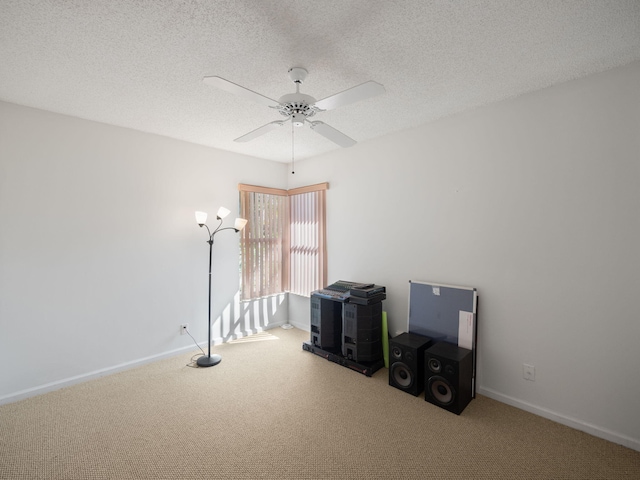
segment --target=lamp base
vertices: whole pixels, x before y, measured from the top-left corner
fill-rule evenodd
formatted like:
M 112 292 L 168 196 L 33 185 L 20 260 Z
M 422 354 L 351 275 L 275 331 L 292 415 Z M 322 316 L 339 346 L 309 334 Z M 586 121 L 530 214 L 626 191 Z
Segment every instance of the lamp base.
M 209 356 L 202 356 L 198 358 L 196 363 L 200 367 L 209 367 L 214 366 L 220 363 L 222 359 L 220 355 L 214 354 L 213 354 Z

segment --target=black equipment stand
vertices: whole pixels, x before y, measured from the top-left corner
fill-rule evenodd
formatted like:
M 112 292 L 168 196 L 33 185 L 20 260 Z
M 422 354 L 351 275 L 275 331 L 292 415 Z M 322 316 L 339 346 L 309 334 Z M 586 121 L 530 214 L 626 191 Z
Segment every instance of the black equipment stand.
M 373 362 L 356 362 L 351 360 L 336 352 L 333 352 L 321 349 L 313 345 L 309 342 L 303 342 L 302 346 L 303 350 L 308 351 L 324 358 L 330 361 L 349 368 L 355 371 L 370 377 L 378 370 L 384 366 L 384 361 L 383 359 Z

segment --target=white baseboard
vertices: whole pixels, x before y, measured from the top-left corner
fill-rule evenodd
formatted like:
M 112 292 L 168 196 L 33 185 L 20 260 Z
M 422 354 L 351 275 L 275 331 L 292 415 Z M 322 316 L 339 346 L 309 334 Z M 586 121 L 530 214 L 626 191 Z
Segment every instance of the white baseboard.
M 310 328 L 308 324 L 308 322 L 302 323 L 303 322 L 290 321 L 289 323 L 295 327 L 295 328 L 308 332 L 310 332 Z
M 287 322 L 276 322 L 270 323 L 265 327 L 261 330 L 269 330 L 281 327 L 287 323 L 298 329 L 303 331 L 310 332 L 309 326 L 307 323 L 292 321 Z
M 16 392 L 0 397 L 0 405 L 11 403 L 77 384 L 108 375 L 116 373 L 174 356 L 196 349 L 197 345 L 191 344 L 190 345 L 155 355 L 123 363 L 113 366 L 76 376 L 67 378 Z M 219 343 L 214 340 L 214 344 Z M 203 345 L 199 345 L 203 348 Z
M 159 354 L 123 363 L 110 367 L 67 378 L 8 394 L 4 396 L 0 397 L 0 405 L 11 403 L 46 393 L 108 375 L 116 373 L 174 356 L 197 349 L 198 345 L 191 344 L 186 346 Z M 229 340 L 234 340 L 245 336 L 272 329 L 283 325 L 283 322 L 269 324 L 263 328 L 258 328 L 248 332 L 233 334 Z M 224 342 L 222 338 L 213 338 L 212 346 L 219 345 Z M 305 330 L 305 325 L 292 323 L 297 328 Z M 199 347 L 206 350 L 206 342 L 200 342 Z
M 580 420 L 556 413 L 552 411 L 520 400 L 500 393 L 491 389 L 478 386 L 478 393 L 498 401 L 515 407 L 553 421 L 592 435 L 640 452 L 640 440 L 636 439 L 584 422 Z

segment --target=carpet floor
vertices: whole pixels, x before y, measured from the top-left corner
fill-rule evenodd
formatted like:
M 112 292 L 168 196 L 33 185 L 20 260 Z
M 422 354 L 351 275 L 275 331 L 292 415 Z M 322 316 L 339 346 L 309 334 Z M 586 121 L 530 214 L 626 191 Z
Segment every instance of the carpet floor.
M 478 395 L 459 416 L 431 404 L 388 385 L 388 371 L 385 367 L 368 377 L 301 349 L 308 336 L 307 331 L 277 329 L 215 347 L 223 362 L 212 368 L 193 368 L 193 360 L 199 353 L 177 356 L 0 407 L 0 479 L 282 479 L 640 479 L 640 453 Z

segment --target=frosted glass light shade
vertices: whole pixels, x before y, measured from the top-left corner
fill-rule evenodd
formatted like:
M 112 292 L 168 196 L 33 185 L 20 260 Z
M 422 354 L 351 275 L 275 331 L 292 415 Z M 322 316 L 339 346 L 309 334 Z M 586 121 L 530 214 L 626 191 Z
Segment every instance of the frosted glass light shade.
M 222 219 L 226 217 L 230 212 L 230 210 L 229 210 L 224 207 L 220 207 L 217 213 L 217 215 L 218 219 Z
M 201 226 L 205 224 L 206 222 L 207 217 L 207 213 L 206 212 L 196 211 L 195 214 L 196 219 L 197 223 Z
M 236 218 L 235 222 L 234 227 L 236 230 L 240 231 L 244 228 L 248 221 L 247 219 L 241 218 Z

